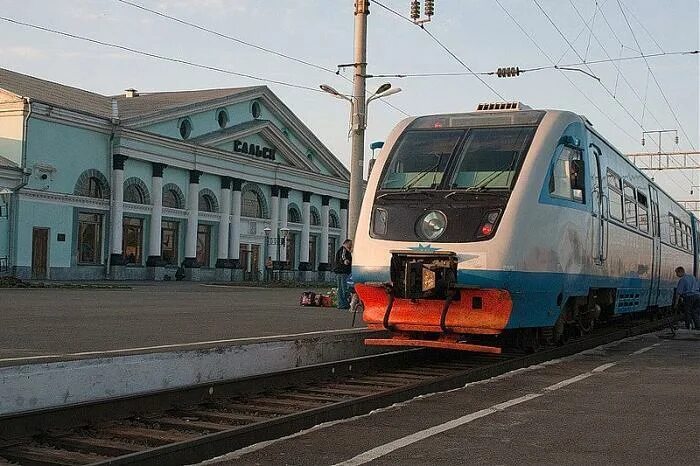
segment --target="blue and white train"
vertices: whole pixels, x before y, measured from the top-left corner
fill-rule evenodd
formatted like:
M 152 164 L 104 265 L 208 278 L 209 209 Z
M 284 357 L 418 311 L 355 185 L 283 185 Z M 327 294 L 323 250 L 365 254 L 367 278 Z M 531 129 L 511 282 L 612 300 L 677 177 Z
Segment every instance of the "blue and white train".
M 673 270 L 679 265 L 698 276 L 698 220 L 649 179 L 594 129 L 585 117 L 567 111 L 534 110 L 519 103 L 480 104 L 476 112 L 425 116 L 405 119 L 391 132 L 371 173 L 358 224 L 353 255 L 353 275 L 356 290 L 364 305 L 363 317 L 369 328 L 390 330 L 392 338 L 368 340 L 368 344 L 435 347 L 499 353 L 503 345 L 516 342 L 526 347 L 536 346 L 543 340 L 560 341 L 572 330 L 588 332 L 596 323 L 620 314 L 656 311 L 671 307 L 677 280 Z

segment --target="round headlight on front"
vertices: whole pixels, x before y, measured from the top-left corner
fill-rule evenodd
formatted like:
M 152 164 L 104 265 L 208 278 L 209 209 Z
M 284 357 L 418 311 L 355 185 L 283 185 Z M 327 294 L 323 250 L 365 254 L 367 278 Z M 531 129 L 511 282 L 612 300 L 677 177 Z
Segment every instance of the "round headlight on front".
M 418 229 L 419 235 L 428 240 L 435 240 L 444 234 L 447 224 L 447 219 L 444 213 L 437 211 L 430 211 L 421 217 L 418 224 Z

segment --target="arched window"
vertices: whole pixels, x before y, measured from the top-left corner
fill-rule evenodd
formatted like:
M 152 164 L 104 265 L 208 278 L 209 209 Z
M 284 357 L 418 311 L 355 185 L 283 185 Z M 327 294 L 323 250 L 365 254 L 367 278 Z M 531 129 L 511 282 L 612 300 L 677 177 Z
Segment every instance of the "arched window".
M 163 190 L 162 203 L 164 207 L 175 208 L 180 209 L 184 208 L 184 196 L 182 192 L 178 186 L 172 183 L 164 185 Z
M 258 193 L 252 190 L 248 190 L 242 194 L 242 211 L 241 213 L 243 216 L 257 218 L 262 218 L 263 214 L 262 207 L 258 194 Z
M 124 201 L 126 202 L 140 204 L 149 204 L 151 203 L 148 189 L 145 184 L 141 179 L 134 177 L 127 179 L 124 183 Z
M 329 227 L 332 228 L 339 228 L 339 219 L 337 215 L 334 211 L 330 211 L 329 214 Z
M 218 212 L 219 208 L 217 199 L 215 194 L 210 190 L 205 188 L 200 191 L 199 196 L 198 207 L 199 211 L 206 212 Z
M 319 213 L 317 209 L 313 206 L 311 206 L 310 209 L 310 219 L 311 225 L 312 225 L 316 226 L 321 225 L 321 218 Z
M 269 212 L 264 194 L 257 184 L 248 182 L 243 185 L 241 196 L 241 215 L 243 216 L 255 218 L 269 218 Z
M 288 222 L 295 223 L 301 223 L 301 214 L 298 208 L 294 205 L 290 205 L 288 209 Z
M 74 194 L 79 196 L 103 199 L 109 199 L 110 195 L 109 185 L 105 176 L 97 170 L 93 169 L 90 169 L 83 172 L 78 179 L 74 188 Z

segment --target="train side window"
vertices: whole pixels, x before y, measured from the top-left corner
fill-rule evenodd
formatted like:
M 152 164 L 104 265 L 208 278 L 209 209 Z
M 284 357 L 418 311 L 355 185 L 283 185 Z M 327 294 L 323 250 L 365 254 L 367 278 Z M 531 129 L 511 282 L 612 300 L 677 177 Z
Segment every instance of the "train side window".
M 669 224 L 669 241 L 672 245 L 676 245 L 677 243 L 676 232 L 674 218 L 673 216 L 669 214 L 668 222 Z
M 690 226 L 686 225 L 685 226 L 685 232 L 687 240 L 686 247 L 689 251 L 692 251 L 692 241 L 693 237 L 692 235 Z
M 578 176 L 580 182 L 583 178 L 582 154 L 580 150 L 564 145 L 554 164 L 550 178 L 549 187 L 550 194 L 554 197 L 563 198 L 582 203 L 584 201 L 583 190 L 577 189 L 572 185 L 572 181 L 576 181 Z
M 648 211 L 644 205 L 643 207 L 641 203 L 638 206 L 638 215 L 639 229 L 644 232 L 649 232 Z
M 615 219 L 621 221 L 623 220 L 622 196 L 621 181 L 619 175 L 608 169 L 607 173 L 608 195 L 608 200 L 609 204 L 608 208 L 610 216 Z
M 637 208 L 636 195 L 635 188 L 631 185 L 625 181 L 624 186 L 625 210 L 625 215 L 626 223 L 631 226 L 636 227 L 637 225 Z

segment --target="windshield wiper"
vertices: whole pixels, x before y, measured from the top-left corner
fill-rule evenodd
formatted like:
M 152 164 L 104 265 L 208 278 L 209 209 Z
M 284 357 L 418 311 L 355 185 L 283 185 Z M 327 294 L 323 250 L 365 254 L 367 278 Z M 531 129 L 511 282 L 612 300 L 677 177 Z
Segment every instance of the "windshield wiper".
M 419 172 L 401 188 L 403 191 L 407 191 L 413 187 L 417 183 L 427 175 L 432 172 L 434 174 L 433 183 L 430 185 L 434 185 L 435 177 L 437 170 L 441 164 L 444 153 L 439 154 L 433 154 L 438 156 L 438 161 L 434 164 L 426 169 Z
M 478 191 L 476 192 L 486 192 L 484 190 L 488 184 L 502 174 L 508 171 L 511 171 L 516 162 L 518 153 L 514 151 L 513 157 L 507 165 L 500 169 L 494 172 L 475 185 L 467 187 L 464 191 L 453 191 L 447 194 L 443 199 L 447 199 L 452 196 L 460 192 L 463 193 Z

